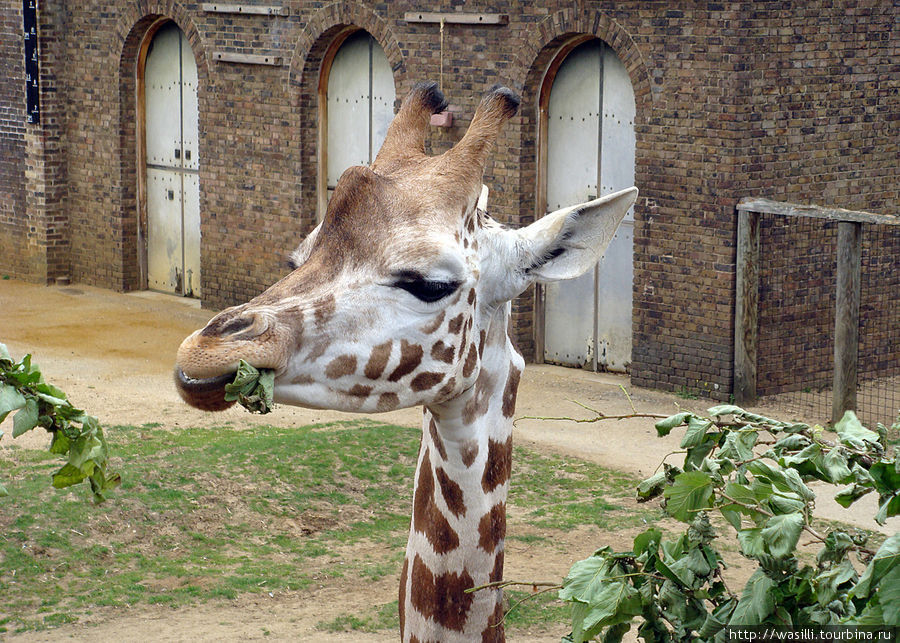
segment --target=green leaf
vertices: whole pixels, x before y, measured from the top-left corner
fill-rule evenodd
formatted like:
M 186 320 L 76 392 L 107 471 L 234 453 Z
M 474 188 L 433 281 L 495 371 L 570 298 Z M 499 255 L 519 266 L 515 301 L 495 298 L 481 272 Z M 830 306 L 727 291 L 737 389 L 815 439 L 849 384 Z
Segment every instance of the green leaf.
M 869 473 L 875 484 L 875 489 L 881 494 L 891 494 L 900 491 L 900 472 L 897 471 L 894 460 L 889 461 L 881 460 L 873 464 L 869 469 Z
M 667 513 L 679 520 L 686 522 L 692 521 L 698 511 L 710 508 L 709 501 L 713 492 L 712 480 L 708 474 L 700 471 L 683 472 L 677 476 L 673 485 L 665 489 L 664 494 L 666 501 L 665 506 Z
M 834 429 L 838 435 L 841 442 L 856 449 L 866 449 L 866 442 L 877 443 L 879 438 L 878 434 L 864 427 L 856 415 L 852 410 L 848 410 L 841 419 L 835 424 Z
M 37 425 L 39 417 L 39 406 L 37 401 L 32 398 L 28 398 L 24 406 L 15 415 L 13 419 L 13 437 L 15 438 L 34 428 Z
M 630 622 L 633 617 L 641 615 L 641 603 L 638 591 L 626 582 L 617 581 L 603 583 L 591 597 L 589 604 L 590 608 L 583 621 L 583 627 L 586 632 L 596 631 L 597 628 Z
M 706 431 L 713 426 L 712 421 L 694 416 L 691 416 L 688 421 L 688 425 L 685 433 L 680 445 L 681 448 L 691 448 L 696 447 L 706 441 Z
M 900 626 L 900 566 L 895 566 L 891 571 L 884 576 L 879 586 L 879 602 L 881 607 L 885 625 L 896 626 Z
M 52 486 L 59 489 L 74 485 L 84 480 L 89 474 L 82 471 L 83 470 L 68 463 L 53 475 L 52 482 Z
M 740 407 L 733 405 L 717 405 L 719 406 L 712 407 L 707 410 L 708 415 L 711 417 L 726 415 L 734 415 L 738 417 L 742 416 L 747 412 Z
M 824 457 L 822 469 L 828 481 L 834 484 L 844 484 L 848 482 L 851 477 L 851 472 L 849 467 L 847 458 L 842 448 L 836 447 L 830 450 Z
M 743 554 L 748 557 L 755 558 L 766 553 L 765 550 L 765 543 L 761 533 L 763 528 L 746 528 L 738 531 L 738 538 Z
M 757 431 L 730 431 L 726 436 L 720 454 L 723 457 L 732 459 L 740 463 L 751 459 L 755 456 L 753 449 L 756 443 L 758 436 Z
M 672 429 L 686 423 L 690 418 L 695 417 L 694 414 L 687 412 L 682 412 L 659 421 L 655 425 L 659 438 L 668 435 Z
M 611 551 L 609 547 L 604 547 L 588 558 L 574 563 L 563 582 L 563 586 L 559 591 L 559 599 L 564 600 L 576 600 L 581 602 L 588 603 L 596 585 L 602 582 L 609 573 L 613 563 L 608 556 Z
M 826 606 L 838 596 L 840 587 L 845 584 L 855 580 L 857 578 L 857 574 L 850 560 L 846 558 L 837 565 L 836 565 L 815 577 L 812 582 L 816 590 L 816 600 L 821 606 Z
M 778 558 L 785 558 L 793 554 L 805 523 L 804 515 L 798 512 L 789 514 L 778 515 L 771 517 L 761 531 L 761 535 L 767 546 L 769 553 Z
M 650 551 L 654 552 L 658 549 L 660 541 L 662 537 L 662 532 L 656 528 L 649 528 L 634 538 L 633 545 L 633 552 L 636 557 L 640 556 L 645 552 Z
M 0 383 L 0 422 L 2 422 L 10 412 L 22 408 L 26 403 L 25 397 L 14 387 L 10 385 Z
M 13 362 L 7 347 L 5 344 L 0 343 L 0 361 L 7 361 L 11 363 Z
M 900 564 L 900 533 L 896 533 L 885 540 L 865 570 L 853 591 L 853 595 L 860 598 L 865 598 L 875 591 L 884 577 Z
M 860 485 L 861 484 L 854 484 L 837 493 L 834 498 L 836 502 L 846 509 L 857 500 L 872 491 L 874 491 L 872 487 Z
M 667 479 L 664 471 L 661 471 L 646 479 L 639 484 L 637 488 L 637 497 L 639 501 L 647 501 L 661 494 L 666 484 Z
M 71 440 L 61 431 L 54 431 L 52 441 L 49 450 L 52 453 L 60 455 L 66 455 L 69 451 Z
M 878 524 L 883 525 L 886 523 L 887 518 L 900 514 L 900 495 L 890 495 L 888 496 L 883 496 L 879 509 L 875 516 L 875 519 Z
M 736 626 L 759 625 L 776 609 L 772 591 L 776 583 L 764 573 L 763 569 L 757 569 L 747 582 L 735 609 L 729 621 L 729 625 Z
M 8 491 L 5 486 L 1 483 L 0 484 L 0 497 L 6 497 L 9 495 Z
M 797 434 L 790 434 L 779 440 L 772 446 L 772 450 L 779 455 L 786 451 L 800 451 L 812 443 L 807 437 Z
M 69 406 L 66 394 L 60 389 L 52 385 L 45 382 L 39 382 L 34 388 L 36 392 L 46 396 L 50 399 L 61 401 L 63 405 Z

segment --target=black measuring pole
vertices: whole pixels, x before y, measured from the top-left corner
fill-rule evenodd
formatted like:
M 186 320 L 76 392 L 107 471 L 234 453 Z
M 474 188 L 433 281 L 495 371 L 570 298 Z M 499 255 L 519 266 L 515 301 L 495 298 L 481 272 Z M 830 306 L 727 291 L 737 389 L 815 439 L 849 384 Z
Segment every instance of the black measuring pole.
M 39 57 L 37 27 L 37 20 L 38 0 L 23 0 L 23 25 L 26 102 L 26 123 L 40 123 L 39 69 Z

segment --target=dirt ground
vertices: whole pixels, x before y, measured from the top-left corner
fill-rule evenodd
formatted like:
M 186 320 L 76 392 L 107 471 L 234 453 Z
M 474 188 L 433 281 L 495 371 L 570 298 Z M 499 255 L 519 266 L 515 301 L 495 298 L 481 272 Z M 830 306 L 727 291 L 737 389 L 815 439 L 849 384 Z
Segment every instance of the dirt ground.
M 174 355 L 181 340 L 194 329 L 202 327 L 214 312 L 200 309 L 195 301 L 147 292 L 120 294 L 85 286 L 43 287 L 5 279 L 0 282 L 0 343 L 5 343 L 15 358 L 31 352 L 48 380 L 66 391 L 74 404 L 97 416 L 105 425 L 160 423 L 168 427 L 221 425 L 224 419 L 239 427 L 260 424 L 259 418 L 236 406 L 220 414 L 208 414 L 186 407 L 171 384 Z M 254 596 L 178 609 L 147 607 L 98 613 L 90 621 L 10 638 L 17 641 L 108 640 L 204 641 L 221 640 L 366 641 L 396 640 L 394 635 L 361 633 L 330 635 L 315 630 L 315 624 L 328 619 L 329 610 L 352 611 L 354 604 L 368 605 L 374 592 L 391 601 L 396 591 L 390 579 L 357 593 L 333 590 Z M 633 411 L 669 414 L 681 409 L 702 410 L 711 404 L 704 400 L 686 400 L 660 392 L 631 388 L 628 377 L 529 364 L 522 378 L 516 416 L 591 417 L 576 401 L 609 415 L 627 414 Z M 657 439 L 650 419 L 631 419 L 588 424 L 520 418 L 516 423 L 515 441 L 539 450 L 572 455 L 640 476 L 649 476 L 664 456 L 677 448 L 680 435 Z M 506 577 L 533 580 L 562 578 L 573 561 L 590 554 L 599 534 L 572 534 L 572 550 L 552 552 L 511 542 L 507 554 Z M 347 414 L 279 406 L 264 420 L 269 425 L 294 426 L 345 418 Z M 847 511 L 822 495 L 816 512 L 823 516 L 878 530 L 875 522 L 859 518 L 875 514 L 874 501 Z M 421 410 L 407 409 L 384 414 L 378 419 L 406 426 L 419 426 Z M 15 444 L 43 449 L 48 437 L 36 430 L 17 439 Z M 602 534 L 604 544 L 627 548 L 631 541 L 620 534 Z M 10 420 L 4 421 L 0 449 L 12 443 Z M 894 519 L 880 530 L 893 534 L 900 529 L 900 519 Z M 559 641 L 559 633 L 528 637 L 535 641 Z M 753 410 L 778 416 L 778 409 L 759 408 Z

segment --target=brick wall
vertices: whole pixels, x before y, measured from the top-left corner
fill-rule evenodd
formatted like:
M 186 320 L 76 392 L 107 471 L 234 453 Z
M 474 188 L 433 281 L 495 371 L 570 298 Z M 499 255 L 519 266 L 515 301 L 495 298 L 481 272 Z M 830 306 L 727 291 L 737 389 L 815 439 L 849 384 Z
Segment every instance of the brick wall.
M 506 128 L 486 169 L 492 216 L 516 226 L 533 221 L 539 161 L 537 103 L 546 66 L 570 37 L 585 33 L 605 40 L 623 61 L 631 77 L 637 101 L 637 182 L 642 194 L 635 211 L 634 334 L 632 377 L 635 384 L 728 397 L 732 380 L 735 202 L 748 194 L 895 214 L 900 197 L 895 174 L 898 155 L 898 44 L 894 6 L 875 0 L 842 3 L 734 2 L 662 3 L 584 0 L 494 4 L 477 0 L 442 9 L 509 13 L 508 26 L 445 25 L 443 74 L 437 24 L 405 23 L 405 11 L 435 9 L 410 0 L 378 2 L 283 0 L 288 17 L 206 13 L 200 3 L 169 0 L 85 0 L 46 20 L 63 31 L 47 42 L 49 71 L 66 75 L 56 81 L 65 100 L 60 132 L 48 134 L 50 146 L 37 159 L 64 158 L 64 166 L 45 165 L 45 177 L 56 191 L 38 209 L 45 229 L 52 220 L 58 230 L 39 246 L 55 266 L 63 255 L 74 280 L 122 290 L 141 288 L 142 249 L 135 77 L 145 37 L 158 17 L 172 18 L 188 36 L 199 70 L 202 265 L 204 306 L 220 307 L 252 297 L 285 273 L 284 257 L 316 222 L 318 85 L 321 63 L 335 37 L 351 25 L 366 29 L 381 44 L 393 69 L 398 98 L 418 79 L 441 79 L 455 117 L 453 128 L 431 130 L 426 146 L 431 153 L 445 150 L 463 134 L 483 90 L 495 82 L 509 83 L 523 94 L 521 112 Z M 27 217 L 14 194 L 0 197 L 0 250 L 14 244 Z M 534 296 L 531 290 L 514 302 L 515 335 L 527 357 L 533 358 Z M 0 179 L 17 183 L 22 133 L 5 124 L 2 136 L 14 162 L 3 166 Z M 234 64 L 214 61 L 214 51 L 281 56 L 281 66 Z M 0 118 L 15 111 L 15 83 L 0 77 Z M 4 2 L 0 25 L 4 35 L 17 24 L 17 3 Z M 5 37 L 0 45 L 0 66 L 17 57 Z
M 25 103 L 21 2 L 14 0 L 3 0 L 0 4 L 0 274 L 21 278 L 28 278 L 28 262 L 22 260 L 22 253 L 27 246 L 24 213 Z

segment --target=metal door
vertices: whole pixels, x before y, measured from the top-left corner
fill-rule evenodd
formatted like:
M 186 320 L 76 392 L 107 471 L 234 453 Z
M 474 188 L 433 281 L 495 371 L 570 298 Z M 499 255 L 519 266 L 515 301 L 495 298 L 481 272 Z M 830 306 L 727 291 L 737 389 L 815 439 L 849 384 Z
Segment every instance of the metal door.
M 627 71 L 609 47 L 597 40 L 580 45 L 568 55 L 557 71 L 550 93 L 547 118 L 547 212 L 634 185 L 634 97 Z M 629 211 L 604 256 L 595 269 L 576 279 L 547 285 L 544 289 L 544 361 L 565 365 L 626 372 L 630 362 L 633 265 L 633 211 Z
M 350 166 L 371 164 L 383 142 L 393 115 L 395 92 L 392 70 L 384 52 L 371 35 L 364 31 L 359 31 L 348 37 L 335 55 L 328 77 L 327 100 L 327 186 L 329 198 L 341 174 Z
M 148 288 L 195 297 L 200 297 L 200 245 L 197 68 L 191 49 L 184 35 L 174 23 L 167 23 L 156 32 L 147 54 L 144 77 L 146 154 L 147 245 Z

